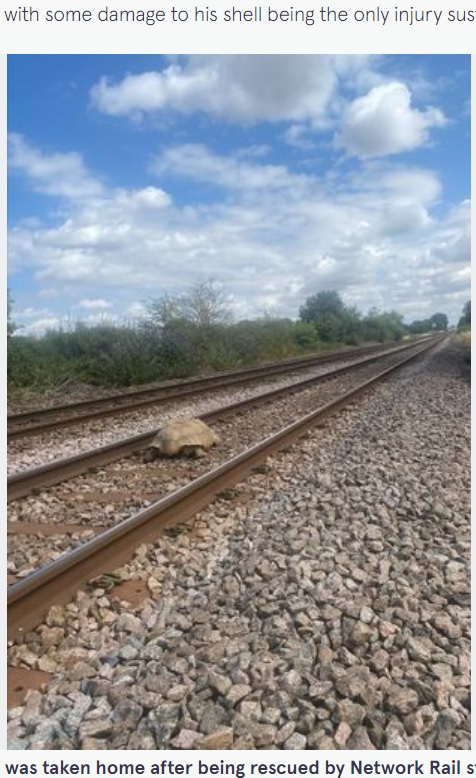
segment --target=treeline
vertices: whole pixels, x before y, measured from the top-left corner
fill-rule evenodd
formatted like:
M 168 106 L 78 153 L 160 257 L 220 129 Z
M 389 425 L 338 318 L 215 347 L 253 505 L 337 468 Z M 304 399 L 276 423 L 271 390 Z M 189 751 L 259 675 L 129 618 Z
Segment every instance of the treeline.
M 399 313 L 372 310 L 364 317 L 356 309 L 345 306 L 336 291 L 326 291 L 308 298 L 300 310 L 298 320 L 265 316 L 257 319 L 232 322 L 220 292 L 213 282 L 194 285 L 188 293 L 179 297 L 164 296 L 148 302 L 146 318 L 133 326 L 118 326 L 104 323 L 91 327 L 78 322 L 74 327 L 49 331 L 40 338 L 22 335 L 12 319 L 12 300 L 8 299 L 8 388 L 38 388 L 57 387 L 68 381 L 76 381 L 99 386 L 124 386 L 238 368 L 270 360 L 276 360 L 342 345 L 358 345 L 365 342 L 382 342 L 399 340 L 408 332 Z
M 300 319 L 304 322 L 314 325 L 319 341 L 323 343 L 343 343 L 351 345 L 359 345 L 364 342 L 374 341 L 381 342 L 400 340 L 406 334 L 406 328 L 403 322 L 403 316 L 394 311 L 388 312 L 382 312 L 373 307 L 365 317 L 360 313 L 355 306 L 345 306 L 338 292 L 330 290 L 318 293 L 308 298 L 299 311 Z
M 458 325 L 458 330 L 467 330 L 471 328 L 471 301 L 468 301 L 463 308 L 462 315 L 459 320 Z

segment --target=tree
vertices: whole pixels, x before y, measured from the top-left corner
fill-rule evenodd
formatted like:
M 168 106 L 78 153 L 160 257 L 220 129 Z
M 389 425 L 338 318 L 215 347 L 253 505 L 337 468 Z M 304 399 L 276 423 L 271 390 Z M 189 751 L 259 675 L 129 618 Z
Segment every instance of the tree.
M 206 327 L 226 323 L 230 318 L 225 308 L 222 290 L 214 280 L 209 280 L 204 282 L 197 282 L 186 292 L 182 295 L 172 296 L 166 293 L 159 298 L 150 300 L 147 304 L 147 308 L 151 321 L 158 326 L 163 327 L 178 319 L 184 320 L 201 327 Z
M 327 290 L 309 297 L 300 309 L 300 317 L 303 322 L 315 324 L 319 340 L 329 343 L 337 343 L 342 342 L 353 345 L 357 345 L 366 340 L 382 342 L 400 340 L 406 330 L 403 324 L 403 317 L 395 311 L 385 312 L 380 311 L 376 308 L 372 308 L 366 317 L 362 316 L 355 306 L 346 306 L 336 291 Z
M 471 301 L 467 301 L 463 308 L 463 314 L 459 320 L 458 325 L 459 328 L 471 327 Z
M 315 326 L 311 323 L 307 323 L 300 321 L 293 322 L 292 336 L 293 340 L 299 347 L 305 351 L 313 351 L 317 350 L 319 346 L 319 342 Z
M 424 320 L 416 320 L 411 323 L 408 327 L 408 329 L 411 334 L 424 334 L 431 331 L 432 327 L 432 323 L 430 319 Z
M 362 320 L 361 315 L 355 306 L 346 306 L 340 318 L 342 329 L 342 336 L 345 343 L 349 345 L 357 345 L 363 340 L 362 333 Z
M 331 290 L 327 290 L 308 297 L 303 306 L 301 306 L 299 313 L 301 321 L 314 324 L 318 334 L 319 340 L 326 342 L 339 342 L 343 340 L 346 328 L 344 322 L 346 315 L 346 308 L 337 291 Z
M 226 310 L 222 291 L 219 285 L 211 279 L 207 281 L 195 283 L 188 292 L 180 300 L 183 314 L 185 318 L 199 326 L 208 326 L 222 324 L 228 321 L 230 317 Z
M 316 323 L 322 318 L 326 316 L 332 316 L 339 319 L 344 312 L 345 308 L 344 304 L 337 291 L 331 290 L 327 290 L 311 296 L 307 298 L 304 305 L 300 309 L 299 314 L 302 321 L 309 323 L 313 322 Z
M 372 308 L 362 322 L 362 328 L 366 340 L 382 342 L 389 341 L 396 341 L 401 339 L 405 331 L 403 323 L 403 317 L 395 311 L 385 312 L 381 312 L 376 308 Z
M 328 343 L 337 343 L 343 341 L 344 329 L 342 322 L 339 317 L 333 314 L 325 314 L 320 316 L 316 322 L 316 327 L 319 339 Z
M 13 304 L 13 300 L 10 293 L 10 290 L 7 290 L 7 335 L 8 339 L 19 327 L 11 320 L 11 315 Z
M 152 323 L 163 328 L 165 326 L 175 319 L 181 318 L 181 308 L 179 298 L 170 296 L 169 294 L 165 293 L 159 298 L 150 300 L 146 305 L 149 316 Z
M 430 320 L 432 329 L 441 331 L 442 330 L 447 330 L 448 326 L 448 318 L 446 314 L 440 313 L 436 313 L 431 316 Z

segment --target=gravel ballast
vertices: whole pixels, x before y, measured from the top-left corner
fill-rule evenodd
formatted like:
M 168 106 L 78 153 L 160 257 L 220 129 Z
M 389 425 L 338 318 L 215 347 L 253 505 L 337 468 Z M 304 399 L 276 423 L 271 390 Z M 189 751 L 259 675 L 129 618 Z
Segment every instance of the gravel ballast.
M 170 530 L 155 544 L 138 548 L 132 561 L 116 572 L 123 578 L 146 581 L 150 597 L 135 609 L 113 596 L 113 590 L 89 587 L 65 607 L 54 606 L 43 624 L 9 648 L 9 664 L 52 672 L 53 679 L 45 692 L 30 691 L 23 706 L 9 710 L 9 748 L 31 749 L 470 749 L 470 613 L 469 590 L 470 388 L 457 351 L 447 343 L 385 383 L 365 399 L 279 455 L 186 526 Z

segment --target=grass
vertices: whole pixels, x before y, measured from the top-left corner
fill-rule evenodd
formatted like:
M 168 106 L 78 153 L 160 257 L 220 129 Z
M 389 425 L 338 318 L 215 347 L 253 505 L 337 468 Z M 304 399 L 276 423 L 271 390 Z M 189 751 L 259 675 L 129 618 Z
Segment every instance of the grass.
M 471 329 L 463 331 L 459 334 L 459 338 L 461 343 L 465 349 L 471 350 Z

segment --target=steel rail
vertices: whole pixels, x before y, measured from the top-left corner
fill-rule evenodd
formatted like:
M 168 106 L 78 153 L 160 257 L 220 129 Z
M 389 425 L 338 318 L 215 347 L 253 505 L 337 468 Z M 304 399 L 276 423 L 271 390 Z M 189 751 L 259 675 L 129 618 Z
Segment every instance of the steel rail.
M 240 371 L 233 371 L 197 378 L 193 378 L 183 382 L 146 389 L 140 389 L 103 398 L 72 403 L 32 411 L 10 414 L 7 418 L 7 439 L 13 440 L 38 434 L 49 430 L 62 428 L 91 419 L 103 418 L 123 412 L 130 412 L 152 405 L 198 394 L 206 390 L 213 391 L 238 383 L 250 382 L 292 370 L 298 370 L 334 361 L 351 359 L 367 353 L 381 352 L 381 345 L 317 356 L 313 355 L 297 359 L 287 360 L 265 366 L 250 368 Z M 71 410 L 72 415 L 57 419 L 51 417 Z M 16 426 L 39 418 L 43 420 L 24 426 Z M 421 341 L 413 341 L 410 345 L 415 346 Z M 398 346 L 389 348 L 398 352 Z M 82 410 L 86 413 L 74 413 Z
M 210 375 L 194 377 L 182 380 L 176 380 L 160 383 L 155 386 L 141 387 L 127 390 L 104 397 L 92 398 L 76 402 L 61 404 L 29 411 L 24 411 L 8 414 L 7 421 L 27 421 L 40 415 L 45 416 L 52 415 L 58 412 L 92 407 L 96 405 L 123 400 L 162 391 L 174 391 L 178 388 L 192 386 L 217 379 L 250 375 L 251 376 L 264 370 L 274 368 L 287 368 L 297 365 L 311 363 L 315 360 L 322 362 L 332 361 L 346 355 L 358 355 L 376 349 L 382 349 L 380 345 L 318 355 L 314 354 L 296 358 L 296 357 L 244 369 L 218 372 Z
M 38 489 L 52 486 L 82 474 L 94 467 L 102 466 L 129 456 L 147 447 L 152 441 L 158 430 L 154 429 L 89 451 L 12 474 L 7 479 L 7 501 L 10 502 L 30 494 Z M 211 423 L 234 413 L 255 407 L 288 394 L 292 394 L 314 384 L 320 383 L 397 353 L 416 347 L 415 343 L 369 357 L 351 365 L 347 365 L 320 375 L 298 381 L 288 386 L 260 393 L 254 397 L 232 403 L 201 415 L 203 421 Z
M 130 559 L 139 544 L 153 541 L 164 527 L 171 524 L 186 521 L 211 502 L 222 491 L 235 485 L 273 453 L 288 447 L 309 429 L 335 413 L 403 366 L 416 359 L 440 341 L 433 341 L 329 403 L 307 414 L 288 426 L 169 495 L 114 527 L 102 532 L 96 537 L 9 587 L 7 592 L 8 636 L 14 638 L 39 624 L 51 605 L 66 603 L 81 585 L 107 571 L 112 570 Z

